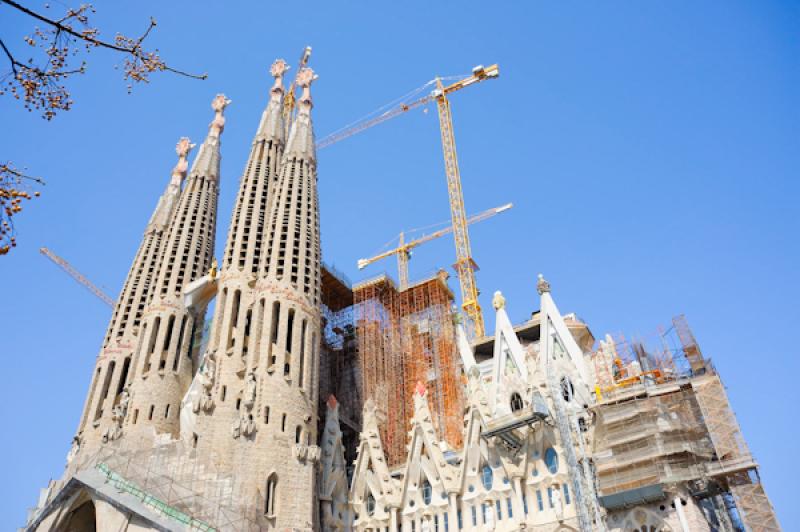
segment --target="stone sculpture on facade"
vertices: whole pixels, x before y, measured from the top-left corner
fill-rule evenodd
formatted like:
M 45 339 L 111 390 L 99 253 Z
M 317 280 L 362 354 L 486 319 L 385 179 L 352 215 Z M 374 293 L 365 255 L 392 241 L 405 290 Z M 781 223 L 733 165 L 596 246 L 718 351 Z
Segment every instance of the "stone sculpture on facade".
M 243 404 L 248 410 L 252 409 L 255 403 L 257 390 L 257 383 L 254 372 L 251 370 L 247 375 L 245 383 L 245 390 Z
M 212 394 L 212 389 L 214 385 L 215 365 L 216 350 L 208 350 L 203 360 L 203 365 L 198 377 L 202 388 L 200 397 L 193 406 L 193 411 L 197 414 L 201 409 L 207 411 L 214 407 L 214 400 Z

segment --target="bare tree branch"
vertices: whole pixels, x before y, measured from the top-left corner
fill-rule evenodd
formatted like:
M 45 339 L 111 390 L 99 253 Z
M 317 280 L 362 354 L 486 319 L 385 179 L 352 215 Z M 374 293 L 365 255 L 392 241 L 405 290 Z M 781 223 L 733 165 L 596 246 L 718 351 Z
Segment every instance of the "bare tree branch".
M 23 210 L 23 200 L 28 200 L 40 196 L 40 192 L 29 193 L 26 181 L 33 181 L 41 185 L 46 183 L 40 178 L 28 175 L 13 166 L 11 162 L 0 163 L 0 256 L 5 255 L 17 244 L 13 217 Z
M 149 60 L 148 53 L 143 51 L 139 46 L 143 40 L 147 37 L 150 32 L 157 24 L 155 19 L 151 18 L 150 25 L 144 34 L 136 41 L 134 46 L 128 46 L 120 44 L 114 44 L 96 38 L 85 32 L 78 32 L 74 30 L 68 25 L 63 23 L 71 18 L 72 9 L 62 20 L 52 20 L 25 7 L 12 0 L 0 0 L 1 2 L 17 9 L 22 12 L 55 28 L 96 46 L 102 47 L 116 51 L 130 54 L 142 61 Z M 165 64 L 161 63 L 162 67 L 157 69 L 168 71 L 180 75 L 196 79 L 207 79 L 207 74 L 193 74 L 177 69 L 170 67 Z M 119 43 L 119 38 L 124 36 L 118 35 L 117 39 Z
M 142 35 L 135 39 L 117 33 L 112 41 L 101 40 L 99 30 L 89 24 L 89 15 L 95 12 L 91 4 L 83 4 L 76 8 L 69 8 L 61 19 L 52 18 L 36 12 L 14 0 L 0 0 L 0 6 L 5 5 L 45 25 L 44 29 L 36 27 L 31 35 L 25 37 L 24 42 L 29 46 L 43 50 L 40 64 L 35 64 L 33 58 L 24 61 L 12 52 L 6 41 L 0 40 L 0 46 L 10 65 L 10 72 L 0 74 L 0 96 L 8 93 L 22 102 L 27 111 L 40 110 L 44 119 L 51 120 L 58 112 L 70 110 L 73 103 L 65 83 L 72 75 L 85 73 L 86 63 L 82 61 L 79 67 L 71 67 L 68 62 L 82 50 L 87 53 L 96 48 L 103 48 L 119 53 L 124 57 L 123 71 L 129 93 L 134 83 L 148 83 L 150 73 L 165 71 L 193 79 L 207 79 L 207 74 L 194 74 L 171 67 L 162 60 L 157 50 L 149 51 L 143 48 L 143 44 L 157 24 L 153 17 Z M 32 194 L 28 190 L 33 184 L 45 185 L 41 178 L 28 175 L 7 162 L 0 164 L 0 255 L 5 255 L 17 244 L 12 217 L 22 211 L 23 202 L 41 194 L 37 191 Z

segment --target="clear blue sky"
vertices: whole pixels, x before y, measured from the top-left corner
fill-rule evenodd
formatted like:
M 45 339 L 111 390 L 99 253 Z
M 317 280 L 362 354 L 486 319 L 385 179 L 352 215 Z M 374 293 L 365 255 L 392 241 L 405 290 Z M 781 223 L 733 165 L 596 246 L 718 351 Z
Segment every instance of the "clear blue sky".
M 222 90 L 232 99 L 224 137 L 217 251 L 223 247 L 237 182 L 269 88 L 268 67 L 275 57 L 286 57 L 293 65 L 306 43 L 314 47 L 312 64 L 320 77 L 314 88 L 316 131 L 321 137 L 436 76 L 468 72 L 474 64 L 499 62 L 502 77 L 452 97 L 466 205 L 472 213 L 513 200 L 514 210 L 473 227 L 471 234 L 486 309 L 494 290 L 503 290 L 513 322 L 524 320 L 538 305 L 534 275 L 545 272 L 561 310 L 579 312 L 596 334 L 648 334 L 677 314 L 685 312 L 705 353 L 713 358 L 725 381 L 745 435 L 762 467 L 765 484 L 786 530 L 800 529 L 800 506 L 794 501 L 798 474 L 796 404 L 798 364 L 798 216 L 800 152 L 799 64 L 800 6 L 797 2 L 734 1 L 524 2 L 270 2 L 98 2 L 96 20 L 105 35 L 141 32 L 151 14 L 160 21 L 151 41 L 175 67 L 209 73 L 205 83 L 162 74 L 128 96 L 114 57 L 100 50 L 91 53 L 89 73 L 72 83 L 75 108 L 48 124 L 7 97 L 0 97 L 0 159 L 10 159 L 47 178 L 43 196 L 18 217 L 20 247 L 0 261 L 3 286 L 0 302 L 1 361 L 0 522 L 5 530 L 18 526 L 50 476 L 60 476 L 110 311 L 37 252 L 40 246 L 50 247 L 115 296 L 119 291 L 145 225 L 175 161 L 174 144 L 182 134 L 201 142 L 211 118 L 210 100 Z M 319 153 L 319 171 L 324 259 L 358 280 L 356 259 L 373 253 L 400 230 L 447 220 L 449 216 L 436 114 L 415 112 Z M 452 240 L 442 238 L 419 249 L 410 266 L 416 276 L 453 263 Z M 18 50 L 32 23 L 0 6 L 0 35 Z M 390 261 L 363 275 L 395 270 Z

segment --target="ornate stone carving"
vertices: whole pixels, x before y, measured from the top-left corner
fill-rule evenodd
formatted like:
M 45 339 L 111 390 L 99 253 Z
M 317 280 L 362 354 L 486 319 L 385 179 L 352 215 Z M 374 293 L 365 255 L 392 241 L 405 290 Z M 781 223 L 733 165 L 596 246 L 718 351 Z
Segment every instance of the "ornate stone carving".
M 299 442 L 292 447 L 292 454 L 298 461 L 315 463 L 319 461 L 321 451 L 319 446 L 313 445 L 307 445 Z
M 255 403 L 256 396 L 257 390 L 257 384 L 254 372 L 251 370 L 247 375 L 245 383 L 245 390 L 243 402 L 244 405 L 248 410 L 252 408 Z
M 312 101 L 310 93 L 310 89 L 311 83 L 317 79 L 318 77 L 311 68 L 306 67 L 299 71 L 296 77 L 296 84 L 303 89 L 299 102 L 308 107 L 312 106 Z
M 223 116 L 223 112 L 226 106 L 232 102 L 223 94 L 218 94 L 212 102 L 212 108 L 216 114 L 210 126 L 209 136 L 218 138 L 224 130 L 225 121 L 225 117 Z
M 537 287 L 537 291 L 541 296 L 546 292 L 550 292 L 550 286 L 549 282 L 545 280 L 542 274 L 538 274 Z
M 494 308 L 497 310 L 504 308 L 506 300 L 500 291 L 495 291 L 492 302 Z
M 81 445 L 81 439 L 79 435 L 73 437 L 70 450 L 67 455 L 66 460 L 68 465 L 74 460 L 75 456 L 79 453 Z
M 282 59 L 276 59 L 270 69 L 270 73 L 275 79 L 272 87 L 270 91 L 272 99 L 279 100 L 283 92 L 282 79 L 286 71 L 290 70 L 290 66 Z
M 256 431 L 256 424 L 252 414 L 246 414 L 237 419 L 233 424 L 232 429 L 232 435 L 235 439 L 241 436 L 252 436 Z
M 106 428 L 102 435 L 103 443 L 117 439 L 122 436 L 122 425 L 127 414 L 130 398 L 128 387 L 126 386 L 121 393 L 119 403 L 112 409 L 112 422 L 110 426 Z
M 195 146 L 187 137 L 182 137 L 178 142 L 176 146 L 176 153 L 179 157 L 178 162 L 172 171 L 172 177 L 171 184 L 174 186 L 180 186 L 180 184 L 185 177 L 188 167 L 187 157 L 189 153 Z
M 214 257 L 211 264 L 208 274 L 210 278 L 212 281 L 216 279 L 218 274 L 218 263 L 216 258 Z
M 211 350 L 205 355 L 203 366 L 198 376 L 199 381 L 202 387 L 202 391 L 201 396 L 197 402 L 193 405 L 193 411 L 196 413 L 201 410 L 208 411 L 213 407 L 214 403 L 212 392 L 214 382 L 216 350 Z

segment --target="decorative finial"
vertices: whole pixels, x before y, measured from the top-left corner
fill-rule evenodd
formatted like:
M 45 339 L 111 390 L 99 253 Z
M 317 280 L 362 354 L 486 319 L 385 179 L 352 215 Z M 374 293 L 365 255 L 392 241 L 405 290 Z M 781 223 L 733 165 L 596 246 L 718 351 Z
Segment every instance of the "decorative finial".
M 500 291 L 495 291 L 493 298 L 492 303 L 496 311 L 504 308 L 506 300 Z
M 218 138 L 224 129 L 225 121 L 223 114 L 225 107 L 232 102 L 222 94 L 218 94 L 212 102 L 211 106 L 215 113 L 215 117 L 210 126 L 210 131 L 209 135 Z
M 182 137 L 178 142 L 176 146 L 176 153 L 179 158 L 178 162 L 172 172 L 172 185 L 180 185 L 181 181 L 185 178 L 188 167 L 187 157 L 189 153 L 195 146 L 187 137 Z
M 283 93 L 283 77 L 286 71 L 290 70 L 290 66 L 282 59 L 276 59 L 270 69 L 270 74 L 275 78 L 274 83 L 271 89 L 271 97 L 274 99 L 279 98 Z
M 550 285 L 548 281 L 546 281 L 542 274 L 538 274 L 537 288 L 537 292 L 542 295 L 546 292 L 550 292 Z
M 421 396 L 424 396 L 426 392 L 426 388 L 424 384 L 420 381 L 418 381 L 415 388 L 417 394 Z
M 209 272 L 209 276 L 211 280 L 215 280 L 217 276 L 218 270 L 218 263 L 216 258 L 214 257 L 212 260 L 211 266 Z
M 331 394 L 328 399 L 327 401 L 327 405 L 330 410 L 332 410 L 336 408 L 338 404 L 337 400 L 333 394 Z
M 298 72 L 296 79 L 297 85 L 303 89 L 299 102 L 308 106 L 312 106 L 312 102 L 310 92 L 311 83 L 319 77 L 316 76 L 311 68 L 305 67 Z

